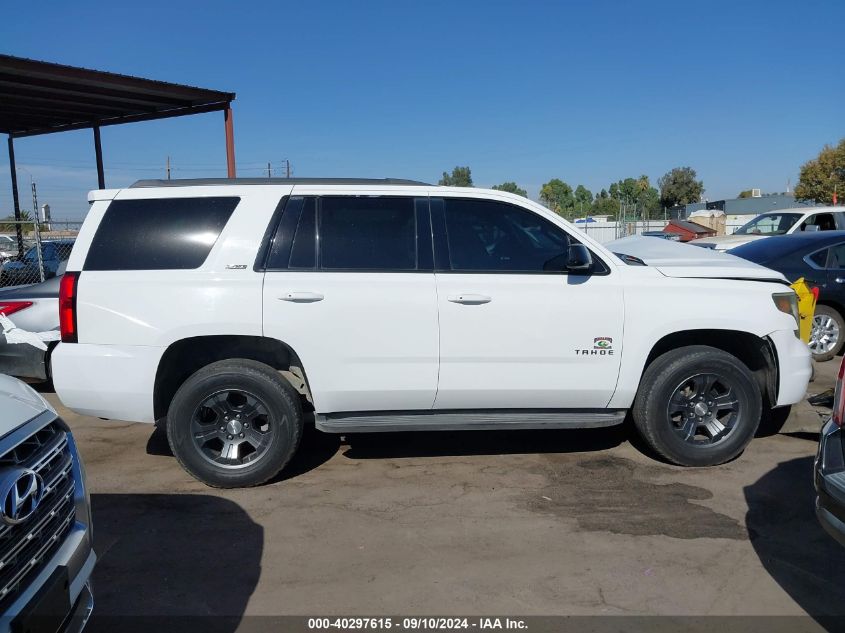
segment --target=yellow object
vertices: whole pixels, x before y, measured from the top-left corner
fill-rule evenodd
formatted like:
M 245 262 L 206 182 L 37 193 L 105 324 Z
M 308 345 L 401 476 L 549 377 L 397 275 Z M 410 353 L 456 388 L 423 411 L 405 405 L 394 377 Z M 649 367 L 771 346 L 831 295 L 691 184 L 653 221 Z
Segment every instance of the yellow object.
M 812 329 L 814 312 L 816 301 L 816 296 L 802 276 L 790 286 L 796 293 L 798 298 L 799 324 L 799 334 L 802 341 L 809 343 Z

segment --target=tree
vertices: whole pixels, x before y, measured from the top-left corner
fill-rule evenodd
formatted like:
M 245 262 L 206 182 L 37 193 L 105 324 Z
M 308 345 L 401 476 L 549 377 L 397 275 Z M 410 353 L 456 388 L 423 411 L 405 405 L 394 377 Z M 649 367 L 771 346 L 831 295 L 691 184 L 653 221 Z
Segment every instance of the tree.
M 579 183 L 574 192 L 574 197 L 579 209 L 585 208 L 589 210 L 593 201 L 593 196 L 592 192 Z
M 801 168 L 798 182 L 794 191 L 796 198 L 800 200 L 810 200 L 827 204 L 832 204 L 835 191 L 839 200 L 845 197 L 845 139 L 843 139 L 834 147 L 825 145 L 817 157 L 805 163 Z
M 0 231 L 7 233 L 11 233 L 16 231 L 16 227 L 19 226 L 24 233 L 34 231 L 34 223 L 32 222 L 32 218 L 28 210 L 20 209 L 20 218 L 21 224 L 16 224 L 16 219 L 14 215 L 9 215 L 4 218 L 0 219 Z
M 744 190 L 739 193 L 737 197 L 741 199 L 745 198 L 749 198 L 752 197 L 752 190 L 750 189 L 748 190 Z
M 510 192 L 527 198 L 527 190 L 520 188 L 515 182 L 509 181 L 503 183 L 499 185 L 495 185 L 491 188 L 495 190 Z
M 638 178 L 628 178 L 610 184 L 608 196 L 617 201 L 616 208 L 624 203 L 626 216 L 632 215 L 645 219 L 657 217 L 661 211 L 659 193 L 651 184 L 648 176 L 642 175 Z
M 471 170 L 469 166 L 456 166 L 452 171 L 451 175 L 444 171 L 443 175 L 438 184 L 444 186 L 467 187 L 473 187 L 473 183 L 471 175 Z
M 565 215 L 567 211 L 571 211 L 574 205 L 574 199 L 572 187 L 559 179 L 553 179 L 541 186 L 540 195 L 540 200 L 551 210 L 561 215 Z
M 660 189 L 660 204 L 666 207 L 671 207 L 698 202 L 704 190 L 703 182 L 697 179 L 696 171 L 690 167 L 675 167 L 658 180 L 658 185 Z
M 593 203 L 591 211 L 592 215 L 605 215 L 616 216 L 619 211 L 619 201 L 606 196 L 604 197 L 598 196 Z

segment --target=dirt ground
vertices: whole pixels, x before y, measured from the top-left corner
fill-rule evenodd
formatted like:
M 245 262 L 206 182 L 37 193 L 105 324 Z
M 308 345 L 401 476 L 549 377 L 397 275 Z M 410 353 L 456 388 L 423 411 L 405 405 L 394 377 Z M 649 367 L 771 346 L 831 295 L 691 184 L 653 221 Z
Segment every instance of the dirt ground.
M 595 430 L 365 435 L 340 438 L 310 430 L 292 467 L 275 482 L 255 489 L 224 491 L 210 489 L 188 477 L 170 454 L 163 434 L 146 425 L 106 421 L 78 416 L 59 408 L 73 429 L 86 464 L 92 496 L 98 564 L 95 573 L 96 608 L 93 629 L 108 615 L 231 615 L 323 615 L 330 614 L 695 615 L 813 615 L 817 627 L 825 615 L 845 615 L 845 551 L 818 526 L 813 512 L 812 463 L 818 437 L 807 432 L 760 437 L 735 461 L 716 468 L 686 469 L 663 464 L 646 455 L 628 427 Z M 831 386 L 839 360 L 819 365 L 811 394 Z M 804 407 L 799 424 L 812 427 L 819 414 Z

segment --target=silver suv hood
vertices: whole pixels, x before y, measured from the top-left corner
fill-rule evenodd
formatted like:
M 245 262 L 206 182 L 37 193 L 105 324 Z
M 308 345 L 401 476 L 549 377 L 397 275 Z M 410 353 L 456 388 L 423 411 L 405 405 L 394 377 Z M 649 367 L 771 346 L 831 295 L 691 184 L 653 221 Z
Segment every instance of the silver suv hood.
M 786 278 L 778 272 L 729 254 L 688 244 L 651 237 L 631 236 L 604 244 L 605 248 L 615 253 L 634 256 L 669 277 L 688 278 L 712 278 L 745 279 L 787 282 Z
M 55 412 L 46 400 L 28 385 L 17 379 L 0 373 L 0 436 L 4 436 L 18 427 L 47 410 Z

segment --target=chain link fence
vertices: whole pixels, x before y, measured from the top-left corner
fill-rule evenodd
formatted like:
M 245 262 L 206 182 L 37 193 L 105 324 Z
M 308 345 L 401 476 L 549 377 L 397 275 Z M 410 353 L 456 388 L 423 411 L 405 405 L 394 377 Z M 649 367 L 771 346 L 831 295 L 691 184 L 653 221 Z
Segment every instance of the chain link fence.
M 600 243 L 604 243 L 632 235 L 641 235 L 650 231 L 661 232 L 669 222 L 666 220 L 639 220 L 635 221 L 610 221 L 576 222 L 575 226 Z
M 63 274 L 66 263 L 81 225 L 81 221 L 56 221 L 44 222 L 29 220 L 0 220 L 0 286 L 5 287 L 39 283 Z

